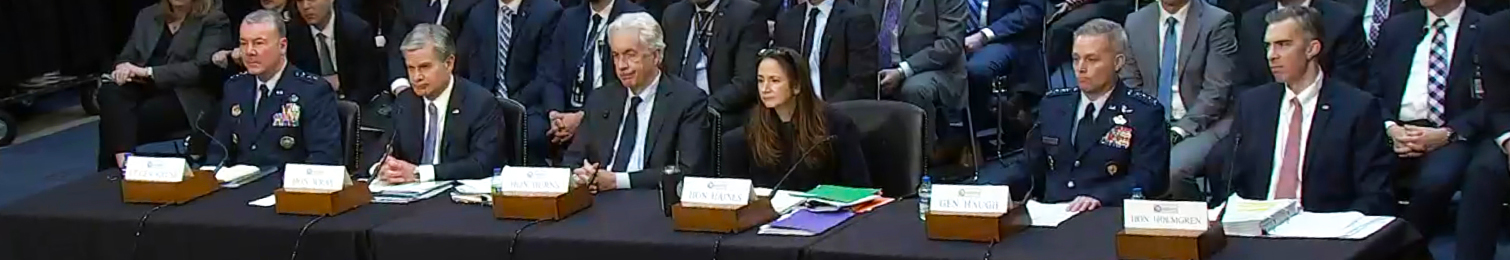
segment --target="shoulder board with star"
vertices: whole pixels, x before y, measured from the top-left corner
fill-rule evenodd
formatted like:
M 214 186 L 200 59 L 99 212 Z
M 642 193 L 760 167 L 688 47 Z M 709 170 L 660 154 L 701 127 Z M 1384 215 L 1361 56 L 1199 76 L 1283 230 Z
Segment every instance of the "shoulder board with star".
M 248 72 L 243 71 L 243 72 L 238 73 L 231 76 L 227 79 L 228 83 L 230 81 L 235 81 L 248 79 L 253 78 Z
M 1044 94 L 1045 98 L 1046 97 L 1060 96 L 1073 94 L 1077 94 L 1081 91 L 1078 87 L 1070 87 L 1068 88 L 1063 88 L 1053 89 Z
M 1162 106 L 1158 101 L 1157 97 L 1148 94 L 1136 88 L 1126 88 L 1127 95 L 1133 99 L 1146 104 L 1154 106 Z

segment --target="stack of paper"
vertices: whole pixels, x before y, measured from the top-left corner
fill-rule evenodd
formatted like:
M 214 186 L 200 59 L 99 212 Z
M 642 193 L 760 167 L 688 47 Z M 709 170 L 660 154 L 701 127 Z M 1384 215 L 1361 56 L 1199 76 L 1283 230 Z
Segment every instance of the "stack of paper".
M 1226 210 L 1225 215 L 1221 218 L 1224 229 L 1227 235 L 1248 236 L 1261 236 L 1273 230 L 1301 211 L 1298 201 L 1292 199 L 1274 200 L 1249 200 L 1233 195 L 1227 201 L 1225 206 Z
M 878 189 L 848 187 L 832 185 L 820 185 L 802 194 L 796 194 L 795 196 L 807 198 L 815 202 L 826 204 L 831 206 L 843 208 L 870 201 L 875 199 L 880 198 L 880 190 Z
M 406 204 L 415 201 L 427 199 L 447 190 L 452 186 L 453 181 L 441 181 L 419 182 L 400 184 L 392 184 L 379 180 L 375 180 L 368 186 L 373 196 L 373 203 Z
M 764 235 L 810 236 L 821 234 L 855 215 L 855 213 L 851 211 L 818 212 L 806 209 L 800 209 L 795 212 L 783 216 L 775 222 L 761 226 L 757 234 Z
M 216 179 L 220 182 L 222 187 L 227 188 L 237 188 L 243 185 L 260 179 L 270 174 L 277 169 L 270 168 L 264 171 L 258 167 L 247 165 L 238 165 L 230 167 L 221 167 L 215 174 Z M 202 166 L 199 170 L 215 171 L 216 166 Z
M 805 197 L 796 196 L 799 194 L 808 195 L 805 193 L 794 191 L 781 190 L 776 192 L 774 196 L 770 200 L 773 210 L 780 214 L 784 214 L 808 201 Z M 753 190 L 759 196 L 764 196 L 771 193 L 771 189 L 767 188 L 760 188 L 758 187 Z
M 1268 237 L 1313 238 L 1350 239 L 1361 239 L 1366 238 L 1394 220 L 1394 217 L 1384 216 L 1366 216 L 1359 212 L 1322 213 L 1304 212 L 1294 216 L 1284 223 L 1269 232 Z
M 1048 204 L 1030 200 L 1026 205 L 1031 221 L 1031 226 L 1042 227 L 1056 227 L 1061 223 L 1078 214 L 1080 212 L 1073 212 L 1068 210 L 1069 203 Z
M 453 201 L 465 204 L 474 204 L 491 205 L 491 195 L 494 190 L 494 182 L 495 177 L 471 180 L 457 180 L 458 184 L 450 195 Z

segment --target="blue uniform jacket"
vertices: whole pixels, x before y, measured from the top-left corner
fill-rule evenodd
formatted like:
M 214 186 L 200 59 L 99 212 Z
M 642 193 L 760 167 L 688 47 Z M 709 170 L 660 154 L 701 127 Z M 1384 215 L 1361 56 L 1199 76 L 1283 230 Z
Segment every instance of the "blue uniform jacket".
M 227 165 L 242 164 L 261 166 L 282 166 L 287 163 L 300 163 L 326 165 L 341 165 L 341 130 L 334 91 L 327 82 L 317 76 L 301 71 L 287 63 L 281 73 L 273 91 L 257 103 L 257 81 L 254 75 L 243 73 L 230 77 L 225 84 L 221 113 L 215 135 L 215 139 L 226 142 L 228 155 L 219 150 L 212 150 L 209 157 L 211 162 L 218 162 L 224 158 Z
M 1090 196 L 1109 206 L 1121 205 L 1122 199 L 1128 198 L 1134 188 L 1142 188 L 1144 193 L 1151 197 L 1162 193 L 1167 185 L 1170 148 L 1167 123 L 1163 118 L 1163 108 L 1155 98 L 1136 89 L 1117 83 L 1092 125 L 1088 125 L 1095 141 L 1084 144 L 1075 143 L 1076 111 L 1082 108 L 1079 88 L 1065 88 L 1053 90 L 1046 94 L 1041 104 L 1036 126 L 1030 131 L 1024 150 L 1026 160 L 1015 168 L 1017 176 L 1030 176 L 1031 184 L 1015 183 L 1013 190 L 1025 190 L 1045 202 L 1066 202 L 1080 196 Z

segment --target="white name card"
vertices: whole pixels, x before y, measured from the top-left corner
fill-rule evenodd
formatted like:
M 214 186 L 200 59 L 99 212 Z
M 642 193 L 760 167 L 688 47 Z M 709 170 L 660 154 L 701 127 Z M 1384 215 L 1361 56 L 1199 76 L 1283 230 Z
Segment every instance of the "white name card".
M 1008 186 L 959 185 L 952 185 L 936 184 L 931 186 L 931 198 L 929 202 L 929 210 L 934 211 L 968 213 L 1005 213 L 1009 210 L 1011 203 L 1011 194 Z
M 1141 200 L 1125 200 L 1123 205 L 1124 213 L 1124 228 L 1131 229 L 1166 229 L 1204 231 L 1209 227 L 1208 218 L 1208 211 L 1205 202 L 1193 201 L 1163 201 Z
M 305 190 L 327 192 L 341 191 L 349 180 L 344 166 L 324 165 L 294 164 L 286 164 L 284 169 L 283 188 L 287 190 Z
M 527 192 L 550 193 L 565 193 L 569 190 L 572 179 L 571 169 L 565 168 L 523 167 L 506 166 L 502 168 L 496 182 L 499 191 L 506 192 Z
M 123 175 L 124 179 L 129 181 L 158 182 L 176 183 L 182 181 L 189 169 L 186 159 L 180 158 L 171 158 L 136 156 L 132 156 L 127 159 Z
M 743 206 L 748 204 L 752 191 L 752 181 L 747 179 L 684 177 L 680 200 L 685 203 L 694 203 L 733 206 Z

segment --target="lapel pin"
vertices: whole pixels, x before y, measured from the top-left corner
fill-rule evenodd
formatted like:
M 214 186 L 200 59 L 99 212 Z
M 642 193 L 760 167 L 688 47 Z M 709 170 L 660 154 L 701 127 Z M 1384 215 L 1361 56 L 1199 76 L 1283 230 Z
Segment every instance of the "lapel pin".
M 451 114 L 459 114 L 460 112 L 460 110 L 458 109 L 453 109 L 451 112 Z
M 242 111 L 241 108 L 240 104 L 236 104 L 231 107 L 231 108 L 230 112 L 232 117 L 238 117 L 240 116 Z
M 1324 104 L 1321 106 L 1321 110 L 1325 111 L 1330 109 L 1330 106 L 1326 104 Z

